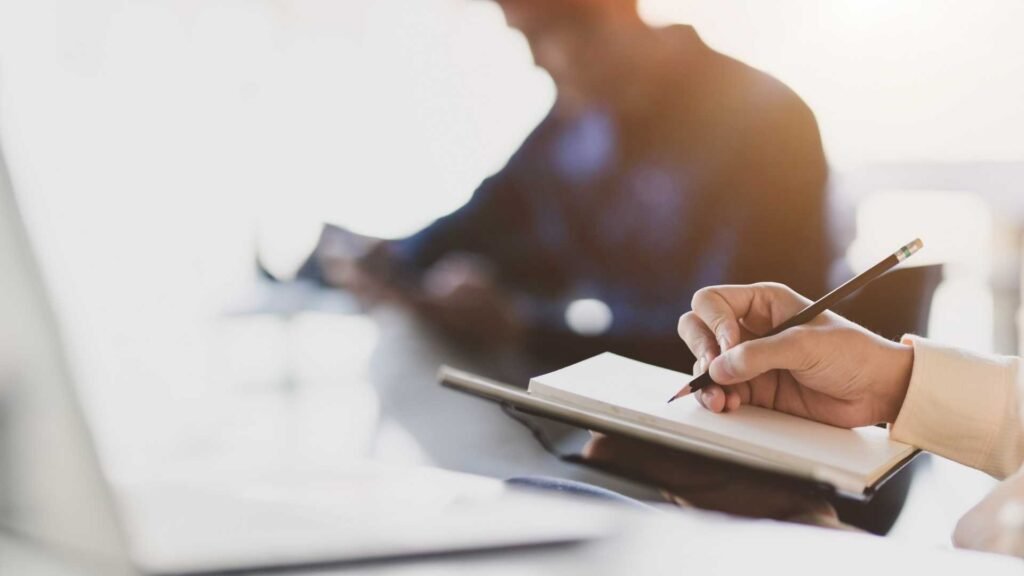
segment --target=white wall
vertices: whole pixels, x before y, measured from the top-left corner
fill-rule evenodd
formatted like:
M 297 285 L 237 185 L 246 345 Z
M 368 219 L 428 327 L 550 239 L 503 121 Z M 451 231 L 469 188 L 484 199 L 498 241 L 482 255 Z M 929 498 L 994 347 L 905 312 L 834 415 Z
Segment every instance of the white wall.
M 483 176 L 497 169 L 550 104 L 553 90 L 546 76 L 532 67 L 523 40 L 506 29 L 495 5 L 477 0 L 131 1 L 0 1 L 5 88 L 3 117 L 14 148 L 24 148 L 22 175 L 47 190 L 83 185 L 131 195 L 160 192 L 203 197 L 203 210 L 246 215 L 246 227 L 294 227 L 311 220 L 330 219 L 382 234 L 403 234 L 460 204 Z M 796 88 L 817 112 L 832 162 L 842 167 L 881 160 L 1024 160 L 1024 57 L 1024 37 L 1015 32 L 1024 15 L 1024 4 L 1011 0 L 835 0 L 827 2 L 812 0 L 643 0 L 643 11 L 652 22 L 693 22 L 710 45 L 771 72 Z
M 936 160 L 945 161 L 1024 160 L 1024 64 L 1024 36 L 1019 32 L 1024 16 L 1024 4 L 1015 0 L 750 0 L 642 0 L 646 15 L 655 22 L 686 21 L 694 24 L 711 46 L 770 72 L 794 87 L 811 105 L 819 119 L 831 159 L 840 166 L 880 161 Z

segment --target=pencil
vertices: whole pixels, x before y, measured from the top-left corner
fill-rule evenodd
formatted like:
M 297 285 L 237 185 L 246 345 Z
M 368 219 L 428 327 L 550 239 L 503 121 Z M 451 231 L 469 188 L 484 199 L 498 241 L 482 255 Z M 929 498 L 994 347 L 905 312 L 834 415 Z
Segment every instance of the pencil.
M 867 285 L 920 250 L 923 246 L 923 242 L 919 239 L 915 239 L 875 265 L 827 294 L 786 321 L 778 325 L 759 338 L 774 336 L 790 328 L 804 324 L 812 320 L 824 312 Z M 713 382 L 708 371 L 696 377 L 667 401 L 670 403 L 679 398 L 700 390 Z

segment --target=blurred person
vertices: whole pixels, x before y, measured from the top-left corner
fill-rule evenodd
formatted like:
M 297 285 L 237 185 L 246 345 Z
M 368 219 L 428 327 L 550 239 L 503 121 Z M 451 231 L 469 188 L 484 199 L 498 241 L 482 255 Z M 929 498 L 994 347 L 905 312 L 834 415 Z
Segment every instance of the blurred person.
M 780 411 L 843 428 L 886 423 L 893 438 L 985 472 L 1003 482 L 959 521 L 952 539 L 960 547 L 1024 556 L 1024 424 L 1021 417 L 1022 399 L 1020 358 L 976 354 L 908 335 L 899 342 L 891 342 L 829 311 L 809 323 L 767 338 L 752 339 L 801 311 L 810 301 L 784 285 L 765 283 L 746 286 L 717 286 L 698 291 L 691 310 L 680 318 L 677 331 L 698 360 L 693 372 L 709 371 L 716 384 L 697 392 L 697 401 L 713 412 L 726 414 L 746 404 Z M 742 514 L 799 520 L 828 525 L 839 525 L 834 511 L 823 498 L 757 475 L 738 476 L 727 468 L 670 450 L 612 436 L 598 436 L 585 450 L 592 462 L 615 464 L 665 487 L 673 501 Z
M 798 96 L 776 79 L 710 49 L 690 26 L 650 27 L 640 19 L 635 0 L 497 0 L 509 25 L 525 35 L 536 64 L 550 74 L 558 91 L 554 106 L 500 171 L 483 182 L 467 204 L 410 237 L 384 242 L 328 226 L 303 274 L 351 289 L 370 303 L 383 299 L 400 299 L 449 334 L 480 345 L 519 343 L 545 364 L 561 365 L 607 350 L 680 370 L 692 364 L 675 335 L 673 318 L 687 309 L 693 293 L 702 286 L 726 282 L 782 281 L 812 295 L 824 292 L 832 256 L 826 225 L 827 169 L 815 117 Z

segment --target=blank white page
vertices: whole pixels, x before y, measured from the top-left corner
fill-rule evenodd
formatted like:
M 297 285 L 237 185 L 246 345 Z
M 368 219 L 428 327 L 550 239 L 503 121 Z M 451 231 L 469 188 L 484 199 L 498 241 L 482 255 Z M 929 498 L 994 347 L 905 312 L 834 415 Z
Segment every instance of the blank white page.
M 608 353 L 592 358 L 531 380 L 529 392 L 534 395 L 630 420 L 666 431 L 694 438 L 795 467 L 825 466 L 857 477 L 868 486 L 915 450 L 912 446 L 889 440 L 886 430 L 873 426 L 850 430 L 826 425 L 775 411 L 744 405 L 735 412 L 716 414 L 701 407 L 692 396 L 668 404 L 667 400 L 693 377 Z

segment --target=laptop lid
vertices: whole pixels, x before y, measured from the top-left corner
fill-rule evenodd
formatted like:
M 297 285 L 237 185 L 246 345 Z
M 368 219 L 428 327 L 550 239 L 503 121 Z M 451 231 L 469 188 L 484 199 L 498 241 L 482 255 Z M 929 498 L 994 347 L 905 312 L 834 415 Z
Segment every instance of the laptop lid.
M 0 527 L 47 547 L 49 554 L 66 558 L 82 573 L 112 575 L 142 572 L 176 574 L 339 563 L 579 541 L 607 535 L 614 527 L 620 511 L 587 502 L 507 489 L 499 481 L 432 469 L 388 468 L 356 463 L 353 471 L 319 483 L 266 481 L 250 485 L 227 479 L 223 485 L 208 481 L 205 487 L 183 482 L 121 487 L 112 495 L 74 388 L 56 320 L 0 154 Z
M 88 573 L 123 574 L 131 572 L 122 535 L 93 444 L 71 382 L 56 321 L 18 209 L 0 141 L 0 528 L 49 548 L 52 555 L 64 557 Z

